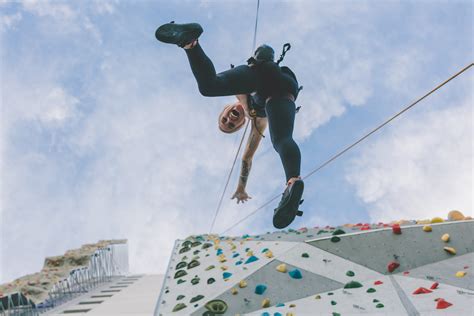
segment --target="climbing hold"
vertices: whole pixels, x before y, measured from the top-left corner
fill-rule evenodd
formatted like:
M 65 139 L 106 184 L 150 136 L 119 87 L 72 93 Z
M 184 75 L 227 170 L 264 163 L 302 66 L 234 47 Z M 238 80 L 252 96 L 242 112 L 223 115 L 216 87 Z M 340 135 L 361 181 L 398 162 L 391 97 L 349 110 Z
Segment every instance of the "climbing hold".
M 399 224 L 394 224 L 392 227 L 392 232 L 395 234 L 401 234 L 402 232 L 401 233 L 401 228 Z
M 235 258 L 239 256 L 241 254 L 237 253 L 236 253 L 231 257 Z
M 341 314 L 336 312 L 334 312 L 333 311 L 332 316 L 341 316 Z
M 267 298 L 265 298 L 262 302 L 261 304 L 262 308 L 266 308 L 270 306 L 270 300 Z
M 185 280 L 181 279 L 180 278 L 177 282 L 177 284 L 180 284 L 186 282 Z
M 198 276 L 195 276 L 191 281 L 192 285 L 195 285 L 199 283 L 200 279 Z
M 275 316 L 282 316 L 282 314 L 278 312 L 276 312 L 272 315 Z
M 331 301 L 331 305 L 333 305 L 333 306 L 337 304 L 337 302 L 335 301 Z
M 404 270 L 403 275 L 407 275 L 411 272 L 408 271 L 405 271 Z
M 211 277 L 211 279 L 210 277 L 207 281 L 207 284 L 211 284 L 215 282 L 215 279 Z
M 216 255 L 218 256 L 222 254 L 223 254 L 223 250 L 220 248 L 218 249 L 217 250 Z
M 202 299 L 203 298 L 205 297 L 202 295 L 198 295 L 194 297 L 190 300 L 190 303 L 193 303 Z
M 302 275 L 300 271 L 301 270 L 295 269 L 291 271 L 289 271 L 290 278 L 291 276 L 294 279 L 301 279 L 302 277 Z
M 267 248 L 263 248 L 265 249 L 262 249 L 261 253 L 264 253 L 270 249 Z
M 181 254 L 186 252 L 190 250 L 192 248 L 188 247 L 184 247 L 180 249 L 179 253 Z
M 429 219 L 425 219 L 423 220 L 418 220 L 417 219 L 416 224 L 422 225 L 423 223 L 423 225 L 430 224 L 431 222 L 431 220 Z
M 315 298 L 316 299 L 321 299 L 321 296 L 320 295 L 316 295 Z
M 232 288 L 231 290 L 231 294 L 234 295 L 238 294 L 238 290 L 236 288 Z
M 373 288 L 370 288 L 365 292 L 369 293 L 373 293 L 377 291 Z
M 254 255 L 252 250 L 249 250 L 246 255 L 248 257 L 250 257 Z
M 394 262 L 390 262 L 387 267 L 387 270 L 391 273 L 401 265 L 397 262 L 392 261 Z
M 266 312 L 264 312 L 260 315 L 263 316 L 271 316 L 270 313 Z
M 226 271 L 228 268 L 229 267 L 224 265 L 219 268 L 223 271 Z
M 248 287 L 247 286 L 247 282 L 245 280 L 241 280 L 239 283 L 239 287 L 242 288 Z
M 344 289 L 357 288 L 359 288 L 363 286 L 362 284 L 356 281 L 350 281 L 350 282 L 345 284 Z
M 272 251 L 268 250 L 269 251 L 265 252 L 265 257 L 269 258 L 273 258 L 273 254 Z
M 376 306 L 376 308 L 382 308 L 385 306 L 381 303 L 378 303 Z
M 250 256 L 246 261 L 245 264 L 251 263 L 256 261 L 259 260 L 258 258 L 254 256 Z
M 285 273 L 287 272 L 287 268 L 285 263 L 283 263 L 279 265 L 276 268 L 276 270 L 280 272 Z
M 188 269 L 190 269 L 200 265 L 199 261 L 195 260 L 194 260 L 190 262 L 187 266 Z
M 464 271 L 459 271 L 455 274 L 456 276 L 456 277 L 460 278 L 465 276 L 467 273 Z
M 179 262 L 176 267 L 176 268 L 174 269 L 179 270 L 187 266 L 187 263 L 183 261 L 181 262 Z
M 423 231 L 427 232 L 431 232 L 432 231 L 432 227 L 428 225 L 426 225 L 422 227 Z
M 373 299 L 373 303 L 378 303 L 380 301 L 377 299 Z
M 196 241 L 192 243 L 191 246 L 191 247 L 195 247 L 201 245 L 202 243 L 198 241 Z
M 180 278 L 188 274 L 187 273 L 185 270 L 179 270 L 175 273 L 174 278 L 175 279 Z
M 183 295 L 178 295 L 176 299 L 176 300 L 180 300 L 186 297 Z
M 213 265 L 208 266 L 205 270 L 206 271 L 208 271 L 215 268 L 215 266 Z
M 282 307 L 286 305 L 283 303 L 277 303 L 279 304 L 275 305 L 275 307 Z
M 239 260 L 239 261 L 236 262 L 235 265 L 241 265 L 243 262 Z
M 232 273 L 228 272 L 224 272 L 223 275 L 223 279 L 227 279 L 231 277 L 232 275 Z
M 172 312 L 176 312 L 183 309 L 187 307 L 184 303 L 179 303 L 173 308 Z
M 417 295 L 418 294 L 425 294 L 432 293 L 432 291 L 423 287 L 420 287 L 414 291 L 413 294 Z
M 219 256 L 219 262 L 223 263 L 227 261 L 225 256 L 226 255 L 222 254 L 220 255 Z
M 435 217 L 431 219 L 431 223 L 441 223 L 445 221 L 441 218 L 439 217 Z
M 296 307 L 296 304 L 290 304 L 289 307 L 292 308 Z
M 454 255 L 456 254 L 456 250 L 454 248 L 450 247 L 444 247 L 443 249 L 450 254 Z
M 330 240 L 335 243 L 340 241 L 342 239 L 336 236 L 333 236 Z
M 203 244 L 201 248 L 204 249 L 206 249 L 212 247 L 212 244 L 210 243 L 207 243 Z
M 212 300 L 205 304 L 205 308 L 211 312 L 211 313 L 218 314 L 224 314 L 226 311 L 228 307 L 226 303 L 224 301 L 220 300 Z
M 334 293 L 332 292 L 328 292 L 327 295 L 330 296 L 334 295 Z
M 432 284 L 430 288 L 430 289 L 434 290 L 432 289 L 437 289 L 439 285 L 439 284 L 440 283 L 436 282 Z
M 194 251 L 193 254 L 196 255 L 201 252 L 200 251 L 200 249 L 199 251 L 198 249 Z
M 462 212 L 455 210 L 453 210 L 448 213 L 448 220 L 453 221 L 457 221 L 466 219 Z
M 341 235 L 346 233 L 345 231 L 341 229 L 339 229 L 335 230 L 332 234 L 333 235 Z
M 349 271 L 346 272 L 346 276 L 352 277 L 356 275 L 355 274 L 354 272 L 349 270 Z
M 301 256 L 304 258 L 309 258 L 309 254 L 307 253 L 303 253 Z
M 437 305 L 436 308 L 439 309 L 445 309 L 449 307 L 450 306 L 452 306 L 452 304 L 448 302 L 441 298 L 437 301 Z
M 255 294 L 262 295 L 265 291 L 267 288 L 267 286 L 262 284 L 260 284 L 256 286 L 255 290 Z
M 374 282 L 374 285 L 379 285 L 383 284 L 383 282 L 378 280 Z
M 443 234 L 441 238 L 442 241 L 447 242 L 449 241 L 450 237 L 450 235 L 446 233 L 447 234 Z

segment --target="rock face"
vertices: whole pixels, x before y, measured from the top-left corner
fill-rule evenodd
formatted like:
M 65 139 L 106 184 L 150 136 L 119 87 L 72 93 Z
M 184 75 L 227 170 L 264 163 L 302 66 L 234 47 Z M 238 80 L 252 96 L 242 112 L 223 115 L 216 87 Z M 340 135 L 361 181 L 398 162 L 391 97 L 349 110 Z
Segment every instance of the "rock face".
M 176 244 L 163 286 L 169 289 L 168 293 L 163 292 L 157 303 L 157 315 L 288 315 L 313 315 L 315 310 L 322 315 L 344 315 L 365 314 L 404 315 L 411 314 L 432 315 L 442 308 L 447 315 L 469 315 L 474 305 L 474 274 L 471 269 L 474 258 L 474 221 L 459 218 L 452 214 L 450 219 L 434 218 L 428 221 L 400 221 L 389 224 L 380 223 L 376 224 L 360 223 L 333 227 L 292 229 L 254 236 L 228 237 L 213 235 L 192 236 Z M 177 262 L 182 262 L 185 254 L 179 252 L 196 243 L 201 255 L 200 265 L 193 267 L 190 274 L 181 277 L 186 281 L 179 286 L 173 277 L 176 272 Z M 216 281 L 190 285 L 192 277 L 200 277 L 207 281 L 211 278 Z M 185 308 L 172 312 L 179 303 L 186 304 Z M 178 301 L 174 298 L 184 295 L 186 299 Z M 422 229 L 429 225 L 430 230 Z M 205 268 L 214 265 L 215 269 Z

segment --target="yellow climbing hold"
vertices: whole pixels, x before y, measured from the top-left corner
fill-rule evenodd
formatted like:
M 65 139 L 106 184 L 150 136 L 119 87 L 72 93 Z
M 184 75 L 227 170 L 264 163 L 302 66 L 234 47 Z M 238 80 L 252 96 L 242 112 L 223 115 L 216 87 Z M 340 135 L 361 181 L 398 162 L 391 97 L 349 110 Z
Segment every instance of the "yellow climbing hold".
M 252 250 L 250 250 L 247 252 L 247 256 L 250 257 L 254 255 Z
M 296 307 L 296 304 L 290 304 L 289 307 L 292 308 Z
M 426 219 L 422 220 L 418 220 L 416 223 L 421 225 L 422 224 L 424 225 L 432 223 L 431 222 L 431 220 L 429 219 Z
M 222 255 L 219 255 L 219 262 L 224 263 L 222 262 L 226 262 L 226 258 L 224 254 L 220 254 Z
M 248 287 L 247 286 L 247 282 L 245 280 L 241 280 L 239 283 L 239 287 L 242 288 Z
M 441 238 L 442 241 L 447 242 L 448 242 L 450 238 L 449 234 L 445 233 L 447 234 L 443 234 Z
M 432 217 L 431 223 L 441 223 L 445 221 L 440 217 L 434 217 L 433 219 Z
M 220 267 L 222 271 L 226 271 L 228 268 L 229 267 L 224 265 Z
M 447 252 L 453 255 L 457 254 L 456 253 L 456 250 L 454 248 L 450 247 L 444 247 L 443 249 Z
M 273 258 L 273 253 L 269 250 L 265 252 L 265 256 L 268 258 Z
M 460 278 L 465 276 L 466 274 L 466 272 L 464 271 L 459 271 L 456 273 L 456 277 Z
M 231 250 L 235 250 L 236 249 L 236 245 L 235 244 L 231 244 Z
M 316 295 L 315 298 L 316 299 L 321 299 L 321 296 L 320 295 Z
M 465 217 L 460 211 L 456 210 L 453 210 L 448 213 L 448 220 L 455 221 L 464 220 L 465 218 Z
M 231 290 L 231 294 L 234 295 L 238 294 L 238 290 L 236 288 L 232 288 Z
M 280 272 L 285 273 L 287 272 L 287 268 L 285 263 L 283 263 L 279 265 L 276 268 L 276 270 Z
M 261 306 L 263 307 L 261 308 L 266 308 L 270 306 L 270 300 L 267 298 L 265 298 L 262 302 Z
M 432 227 L 428 225 L 424 225 L 426 226 L 423 226 L 423 231 L 427 232 L 431 232 L 432 231 Z
M 287 312 L 286 315 L 287 316 L 293 316 L 295 315 L 291 312 Z

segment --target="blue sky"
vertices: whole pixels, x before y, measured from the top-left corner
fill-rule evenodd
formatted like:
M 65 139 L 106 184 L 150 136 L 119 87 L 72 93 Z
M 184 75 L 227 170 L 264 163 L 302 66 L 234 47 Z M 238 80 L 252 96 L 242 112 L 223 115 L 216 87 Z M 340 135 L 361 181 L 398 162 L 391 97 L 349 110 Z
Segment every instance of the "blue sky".
M 232 64 L 241 64 L 251 55 L 256 1 L 89 1 L 0 1 L 1 65 L 1 150 L 0 283 L 41 269 L 44 258 L 99 239 L 125 238 L 129 240 L 131 268 L 134 272 L 159 273 L 164 270 L 175 239 L 208 232 L 240 135 L 220 134 L 216 124 L 218 112 L 234 97 L 207 98 L 200 95 L 183 51 L 175 46 L 160 44 L 153 38 L 156 27 L 165 22 L 200 22 L 205 30 L 200 42 L 220 72 Z M 261 1 L 257 43 L 269 43 L 279 53 L 284 42 L 293 44 L 283 63 L 293 69 L 304 88 L 297 101 L 302 108 L 296 119 L 295 138 L 301 147 L 303 175 L 468 64 L 473 60 L 473 3 L 469 1 Z M 296 219 L 292 228 L 445 216 L 449 210 L 458 209 L 472 216 L 472 100 L 473 73 L 471 69 L 342 157 L 306 180 L 304 217 Z M 234 175 L 215 226 L 218 234 L 283 190 L 285 175 L 267 136 L 256 155 L 247 190 L 254 199 L 241 206 L 230 200 L 238 178 Z M 272 204 L 229 232 L 233 235 L 271 231 Z

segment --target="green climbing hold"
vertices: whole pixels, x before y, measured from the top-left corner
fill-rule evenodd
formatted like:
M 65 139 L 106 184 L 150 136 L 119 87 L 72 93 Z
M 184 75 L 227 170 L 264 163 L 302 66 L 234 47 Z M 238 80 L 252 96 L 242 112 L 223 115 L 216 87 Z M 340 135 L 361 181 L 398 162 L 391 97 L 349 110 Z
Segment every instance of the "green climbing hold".
M 332 316 L 341 316 L 341 314 L 336 312 L 334 312 L 333 311 Z
M 176 312 L 181 310 L 187 307 L 184 303 L 179 303 L 173 308 L 172 312 Z
M 208 271 L 215 268 L 215 266 L 213 265 L 208 266 L 205 270 L 206 271 Z
M 335 230 L 332 234 L 333 235 L 341 235 L 346 233 L 345 231 L 341 229 L 339 229 Z
M 184 247 L 180 249 L 179 253 L 181 254 L 190 250 L 192 248 L 188 247 Z
M 363 286 L 362 284 L 356 281 L 352 281 L 348 283 L 344 286 L 344 289 L 359 288 Z
M 211 284 L 215 282 L 215 279 L 214 278 L 210 278 L 207 280 L 207 284 Z
M 303 253 L 301 256 L 304 258 L 309 258 L 309 254 L 307 253 Z
M 200 279 L 199 277 L 195 276 L 191 281 L 192 285 L 195 285 L 199 283 Z
M 174 278 L 175 279 L 176 279 L 184 276 L 188 274 L 187 273 L 185 270 L 179 270 L 175 273 Z
M 188 241 L 184 241 L 181 245 L 183 247 L 190 247 L 192 243 L 191 241 L 187 240 Z
M 335 294 L 332 292 L 328 292 L 328 294 L 326 295 L 331 296 Z
M 333 305 L 333 306 L 337 304 L 337 302 L 335 301 L 331 301 L 331 305 Z
M 210 243 L 207 243 L 203 244 L 201 248 L 204 249 L 206 249 L 212 247 L 212 244 Z
M 373 288 L 370 288 L 365 292 L 369 293 L 373 293 L 377 291 Z
M 381 303 L 378 303 L 376 306 L 376 308 L 382 308 L 385 306 Z
M 184 296 L 186 295 L 178 295 L 176 299 L 176 300 L 180 300 L 186 297 Z
M 192 243 L 191 246 L 191 247 L 195 247 L 201 245 L 202 243 L 198 241 L 196 241 Z
M 183 261 L 181 262 L 179 262 L 176 267 L 176 271 L 177 270 L 181 269 L 187 266 L 187 263 Z
M 373 303 L 378 303 L 380 301 L 377 299 L 373 299 Z
M 200 251 L 199 249 L 196 250 L 192 253 L 195 255 L 196 255 L 201 252 Z
M 187 266 L 188 269 L 191 269 L 195 267 L 200 265 L 199 261 L 195 260 L 191 261 Z
M 356 275 L 355 274 L 353 271 L 350 270 L 346 272 L 346 276 L 352 277 Z
M 224 314 L 226 311 L 228 307 L 226 303 L 224 301 L 220 300 L 212 300 L 205 304 L 205 308 L 212 313 L 217 314 Z
M 194 297 L 190 300 L 190 303 L 193 303 L 202 299 L 203 298 L 205 297 L 202 295 L 198 295 Z
M 335 243 L 340 241 L 341 239 L 337 236 L 333 236 L 330 240 Z
M 182 279 L 179 279 L 177 282 L 177 284 L 185 283 L 186 281 Z

